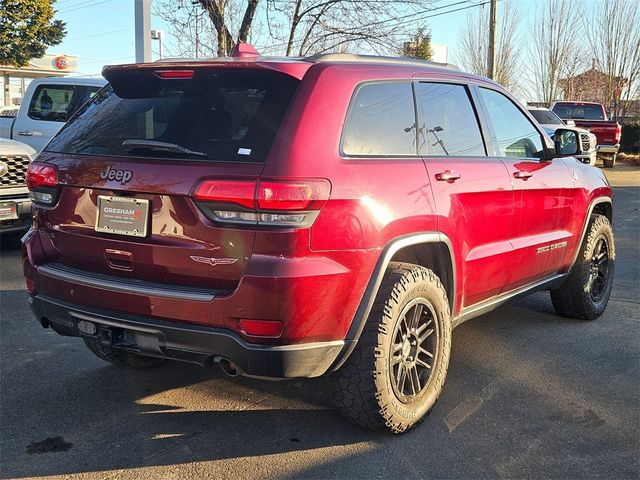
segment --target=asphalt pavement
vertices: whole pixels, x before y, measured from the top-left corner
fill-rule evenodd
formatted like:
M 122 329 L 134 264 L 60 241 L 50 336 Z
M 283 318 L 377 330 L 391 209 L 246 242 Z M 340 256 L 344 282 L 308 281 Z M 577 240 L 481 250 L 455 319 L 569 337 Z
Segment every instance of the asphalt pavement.
M 463 325 L 454 331 L 452 360 L 443 394 L 431 415 L 417 428 L 402 436 L 366 432 L 346 422 L 331 406 L 327 378 L 274 382 L 225 378 L 220 372 L 186 364 L 173 363 L 150 371 L 133 371 L 111 366 L 94 357 L 79 339 L 62 337 L 37 325 L 30 312 L 21 272 L 19 244 L 15 237 L 2 237 L 0 259 L 0 478 L 138 478 L 151 479 L 218 478 L 535 478 L 640 478 L 640 186 L 638 170 L 618 168 L 609 176 L 615 188 L 616 279 L 608 309 L 598 321 L 586 322 L 564 319 L 554 314 L 548 293 L 537 293 Z

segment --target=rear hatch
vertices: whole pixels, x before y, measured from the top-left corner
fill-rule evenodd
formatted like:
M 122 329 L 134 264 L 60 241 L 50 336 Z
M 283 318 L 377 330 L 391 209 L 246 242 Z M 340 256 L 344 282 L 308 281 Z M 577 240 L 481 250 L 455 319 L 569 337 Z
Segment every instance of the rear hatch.
M 37 163 L 56 165 L 59 184 L 54 194 L 58 197 L 55 209 L 41 209 L 39 224 L 54 247 L 48 261 L 59 266 L 147 281 L 231 290 L 237 286 L 252 252 L 256 230 L 250 226 L 224 225 L 211 217 L 211 202 L 202 203 L 195 199 L 195 193 L 202 182 L 219 179 L 228 184 L 237 181 L 250 184 L 259 178 L 271 146 L 299 83 L 299 79 L 270 69 L 227 65 L 192 68 L 155 65 L 128 69 L 120 68 L 104 72 L 110 84 L 93 97 L 47 146 Z

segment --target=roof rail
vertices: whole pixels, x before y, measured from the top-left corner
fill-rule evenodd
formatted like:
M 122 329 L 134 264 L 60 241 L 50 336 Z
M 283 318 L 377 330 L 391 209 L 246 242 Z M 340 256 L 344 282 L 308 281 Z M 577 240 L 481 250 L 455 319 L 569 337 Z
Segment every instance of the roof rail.
M 436 62 L 405 57 L 396 57 L 352 54 L 348 53 L 328 53 L 326 54 L 317 54 L 303 58 L 302 60 L 313 63 L 335 62 L 336 63 L 370 63 L 413 66 L 445 68 L 455 70 L 460 70 L 457 66 L 452 64 Z

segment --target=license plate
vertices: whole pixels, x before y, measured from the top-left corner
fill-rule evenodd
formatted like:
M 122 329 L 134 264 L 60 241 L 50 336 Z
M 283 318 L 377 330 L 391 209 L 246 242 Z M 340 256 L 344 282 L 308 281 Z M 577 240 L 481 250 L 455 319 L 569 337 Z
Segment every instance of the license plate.
M 98 208 L 95 229 L 96 231 L 100 232 L 138 237 L 145 237 L 147 233 L 149 205 L 149 200 L 124 197 L 102 196 L 98 196 L 97 203 Z
M 18 219 L 17 207 L 15 202 L 0 202 L 0 220 L 7 220 Z

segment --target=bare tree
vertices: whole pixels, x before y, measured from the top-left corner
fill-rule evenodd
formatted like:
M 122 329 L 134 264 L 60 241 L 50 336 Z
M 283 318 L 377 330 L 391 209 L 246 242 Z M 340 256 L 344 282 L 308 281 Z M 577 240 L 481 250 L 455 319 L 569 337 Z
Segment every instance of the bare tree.
M 498 24 L 496 40 L 495 80 L 507 88 L 517 90 L 520 86 L 521 66 L 519 42 L 517 35 L 517 30 L 521 20 L 521 13 L 510 0 L 504 0 L 502 10 L 498 16 Z M 458 52 L 455 59 L 465 70 L 481 75 L 487 75 L 487 65 L 489 38 L 489 8 L 467 12 L 466 27 L 461 29 L 458 38 Z
M 433 0 L 386 1 L 378 0 L 267 0 L 261 4 L 257 0 L 157 0 L 154 4 L 154 12 L 169 24 L 174 50 L 171 54 L 181 56 L 198 56 L 227 55 L 238 41 L 247 41 L 251 35 L 264 54 L 306 55 L 334 51 L 356 50 L 377 53 L 397 53 L 400 45 L 412 35 L 424 16 L 428 16 L 432 9 Z M 256 16 L 260 4 L 264 15 Z M 256 35 L 256 28 L 261 34 Z M 265 25 L 268 31 L 263 32 Z
M 267 12 L 270 18 L 278 18 L 281 29 L 276 32 L 272 29 L 271 34 L 275 42 L 268 46 L 273 52 L 284 51 L 285 55 L 305 55 L 330 51 L 346 51 L 352 49 L 371 51 L 375 53 L 396 52 L 402 39 L 409 38 L 421 16 L 425 16 L 429 13 L 433 0 L 388 1 L 374 0 L 267 0 Z
M 154 13 L 159 16 L 170 25 L 170 34 L 175 40 L 174 52 L 170 53 L 179 56 L 227 56 L 238 42 L 246 42 L 250 34 L 259 0 L 179 0 L 178 2 L 170 0 L 161 0 L 154 3 Z M 231 32 L 237 32 L 236 36 Z
M 574 40 L 582 35 L 582 23 L 581 18 L 583 10 L 581 5 L 572 0 L 547 0 L 536 10 L 536 15 L 530 26 L 530 36 L 531 40 L 529 53 L 531 61 L 530 78 L 534 81 L 538 99 L 550 103 L 560 98 L 561 90 L 558 80 L 576 75 L 585 64 L 581 44 Z
M 597 61 L 597 66 L 606 74 L 605 98 L 607 105 L 615 118 L 621 118 L 625 116 L 630 100 L 638 98 L 640 88 L 638 84 L 640 80 L 640 6 L 637 0 L 602 0 L 597 2 L 592 12 L 592 16 L 585 25 L 590 46 Z

